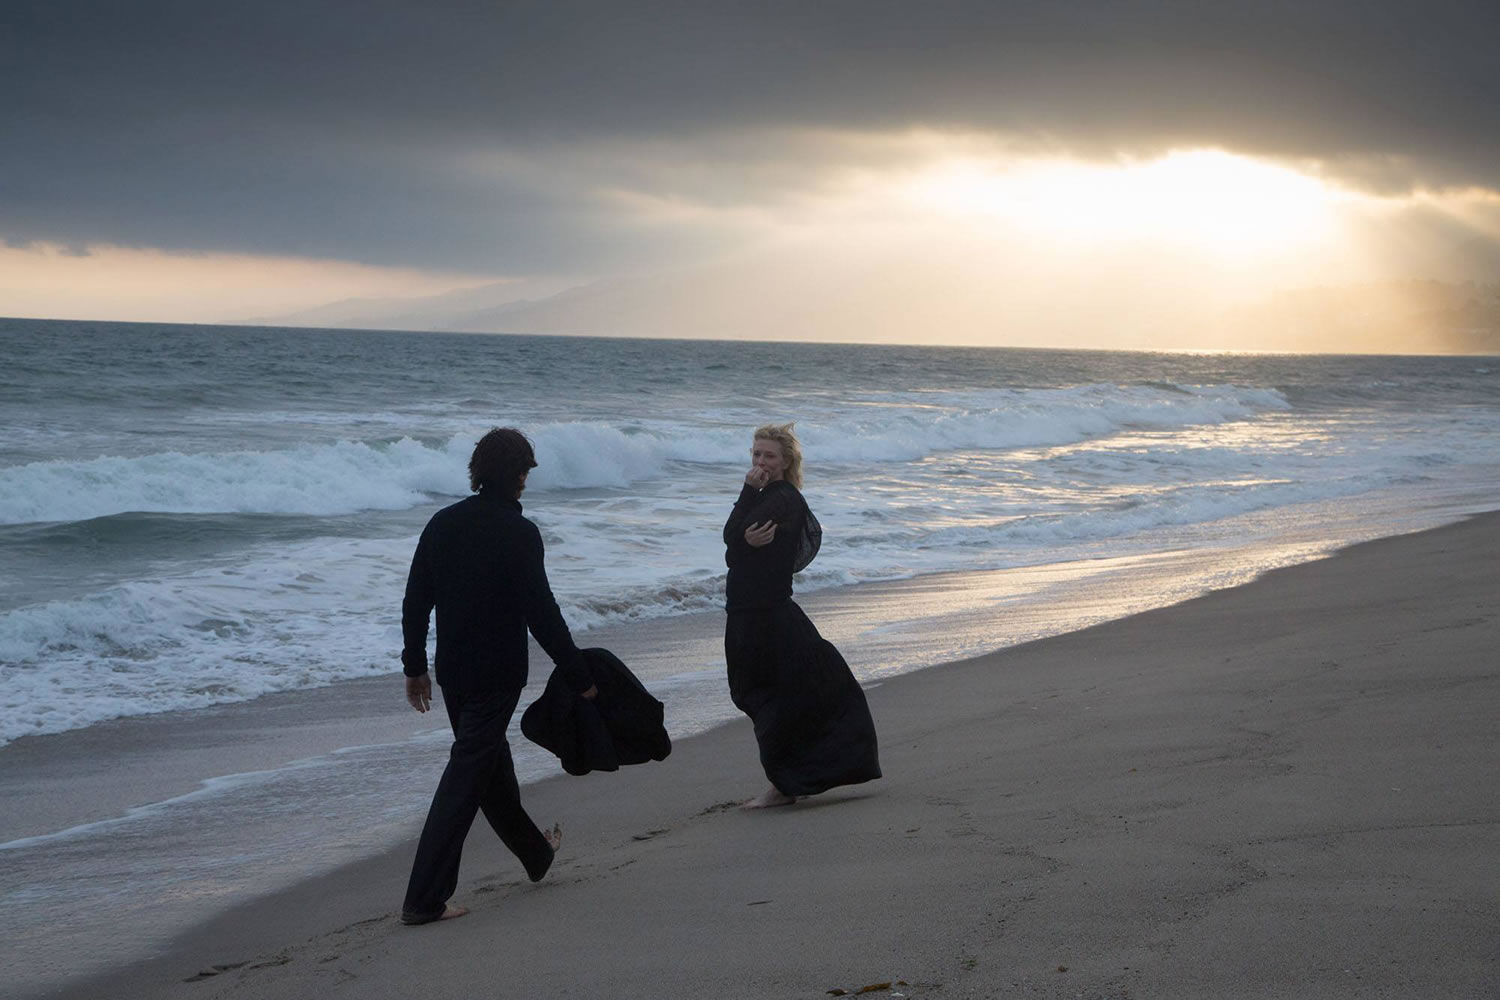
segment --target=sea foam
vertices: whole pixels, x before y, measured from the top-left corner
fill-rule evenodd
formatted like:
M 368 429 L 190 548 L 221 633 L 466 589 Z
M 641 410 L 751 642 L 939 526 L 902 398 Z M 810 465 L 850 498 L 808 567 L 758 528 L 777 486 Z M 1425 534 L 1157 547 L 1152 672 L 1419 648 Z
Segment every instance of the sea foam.
M 255 513 L 336 516 L 367 510 L 401 510 L 425 503 L 435 496 L 458 496 L 468 493 L 465 465 L 481 426 L 432 444 L 409 436 L 392 441 L 339 441 L 268 450 L 192 453 L 173 451 L 129 457 L 103 456 L 81 461 L 43 461 L 0 469 L 0 524 L 76 521 L 129 512 L 198 513 Z M 1134 427 L 1170 428 L 1220 423 L 1288 405 L 1276 391 L 1236 387 L 1168 388 L 1096 386 L 928 395 L 916 406 L 910 394 L 871 398 L 856 420 L 845 415 L 807 421 L 800 427 L 809 453 L 821 462 L 908 462 L 949 450 L 1022 448 L 1078 442 Z M 641 420 L 618 426 L 600 421 L 552 422 L 529 428 L 541 463 L 528 482 L 531 489 L 619 488 L 662 475 L 667 463 L 734 464 L 746 460 L 746 427 L 697 427 Z

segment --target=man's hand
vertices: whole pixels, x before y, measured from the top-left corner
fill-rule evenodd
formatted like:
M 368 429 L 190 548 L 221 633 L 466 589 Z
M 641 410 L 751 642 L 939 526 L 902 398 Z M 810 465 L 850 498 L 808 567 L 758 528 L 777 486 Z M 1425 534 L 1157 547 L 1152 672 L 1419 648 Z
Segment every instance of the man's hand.
M 768 520 L 757 525 L 752 523 L 744 532 L 745 541 L 753 547 L 762 547 L 770 543 L 774 538 L 777 526 L 774 521 Z
M 425 672 L 417 677 L 405 677 L 405 687 L 406 699 L 411 706 L 420 713 L 426 713 L 430 708 L 431 704 L 432 688 L 430 674 Z

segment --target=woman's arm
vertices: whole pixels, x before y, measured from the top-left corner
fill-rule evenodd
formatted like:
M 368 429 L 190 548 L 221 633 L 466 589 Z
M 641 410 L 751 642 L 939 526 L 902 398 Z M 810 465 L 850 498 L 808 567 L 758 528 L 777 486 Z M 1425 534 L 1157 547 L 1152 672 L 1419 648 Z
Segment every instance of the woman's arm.
M 745 556 L 784 556 L 789 546 L 794 547 L 803 514 L 803 505 L 796 490 L 788 484 L 774 483 L 758 492 L 747 486 L 725 526 L 726 562 L 732 566 Z
M 757 505 L 761 491 L 747 483 L 742 488 L 723 530 L 723 539 L 726 545 L 732 548 L 736 541 L 743 542 L 743 531 L 753 522 L 748 520 L 750 514 Z

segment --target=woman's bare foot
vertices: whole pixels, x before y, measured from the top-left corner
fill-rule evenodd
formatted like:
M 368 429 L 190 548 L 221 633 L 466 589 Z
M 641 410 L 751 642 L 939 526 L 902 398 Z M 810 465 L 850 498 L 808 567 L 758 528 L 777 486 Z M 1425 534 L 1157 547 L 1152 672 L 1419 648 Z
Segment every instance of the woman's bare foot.
M 745 810 L 768 808 L 793 804 L 797 799 L 793 796 L 788 796 L 773 786 L 759 796 L 743 803 L 740 807 Z
M 436 916 L 413 916 L 403 913 L 401 917 L 401 923 L 409 925 L 417 925 L 459 918 L 469 913 L 468 908 L 448 903 L 441 914 Z
M 553 829 L 542 831 L 545 839 L 555 854 L 559 851 L 562 843 L 562 832 L 560 823 L 555 823 Z

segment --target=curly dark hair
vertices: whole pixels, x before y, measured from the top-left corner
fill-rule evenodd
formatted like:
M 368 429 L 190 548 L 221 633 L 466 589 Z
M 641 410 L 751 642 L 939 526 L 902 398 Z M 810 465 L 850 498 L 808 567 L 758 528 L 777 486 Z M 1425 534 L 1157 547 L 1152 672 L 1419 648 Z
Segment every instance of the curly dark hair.
M 469 463 L 470 486 L 473 491 L 492 490 L 507 496 L 518 495 L 523 477 L 528 470 L 537 466 L 532 445 L 523 433 L 514 428 L 496 427 L 487 432 L 476 444 Z

